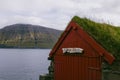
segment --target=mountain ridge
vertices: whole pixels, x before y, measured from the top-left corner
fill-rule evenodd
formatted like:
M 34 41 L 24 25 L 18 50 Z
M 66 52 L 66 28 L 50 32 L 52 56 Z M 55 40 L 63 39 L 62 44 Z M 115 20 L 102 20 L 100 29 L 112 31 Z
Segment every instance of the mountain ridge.
M 52 47 L 57 40 L 62 31 L 54 29 L 41 26 L 29 24 L 12 24 L 14 25 L 5 26 L 4 28 L 0 29 L 0 47 L 3 48 L 52 48 Z

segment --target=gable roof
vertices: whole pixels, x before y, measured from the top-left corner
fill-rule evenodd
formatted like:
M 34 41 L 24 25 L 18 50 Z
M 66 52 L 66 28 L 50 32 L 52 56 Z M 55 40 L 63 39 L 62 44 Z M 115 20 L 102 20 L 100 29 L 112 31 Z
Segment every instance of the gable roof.
M 108 50 L 107 52 L 102 46 L 101 48 L 101 45 L 97 43 L 97 41 L 92 38 L 91 35 L 84 30 L 83 27 L 73 20 L 72 20 L 67 27 L 61 36 L 56 44 L 53 48 L 49 55 L 49 58 L 52 58 L 55 54 L 58 49 L 64 40 L 71 30 L 77 28 L 77 27 L 81 30 L 85 37 L 84 38 L 88 37 L 87 38 L 86 40 L 85 38 L 86 42 L 88 42 L 90 46 L 91 44 L 91 48 L 92 47 L 97 51 L 100 56 L 103 56 L 106 61 L 110 64 L 112 64 L 112 62 L 113 62 L 115 58 L 109 53 L 108 54 Z
M 77 16 L 73 17 L 72 21 L 76 22 L 76 23 L 82 27 L 84 31 L 85 31 L 98 43 L 105 49 L 113 55 L 115 56 L 116 60 L 120 60 L 120 50 L 119 52 L 120 48 L 120 27 L 118 27 L 104 23 L 98 23 L 86 18 L 81 18 Z

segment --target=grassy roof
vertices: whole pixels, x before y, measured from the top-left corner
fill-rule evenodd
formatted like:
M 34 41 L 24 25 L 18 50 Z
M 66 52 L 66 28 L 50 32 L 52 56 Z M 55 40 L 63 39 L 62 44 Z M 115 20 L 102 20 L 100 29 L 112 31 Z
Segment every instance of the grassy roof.
M 76 16 L 74 17 L 73 17 L 72 21 L 74 21 L 78 23 L 81 27 L 93 37 L 97 42 L 109 52 L 115 56 L 116 60 L 120 60 L 120 27 L 115 27 L 115 26 L 103 23 L 98 23 L 93 21 L 86 18 L 81 18 L 77 16 Z

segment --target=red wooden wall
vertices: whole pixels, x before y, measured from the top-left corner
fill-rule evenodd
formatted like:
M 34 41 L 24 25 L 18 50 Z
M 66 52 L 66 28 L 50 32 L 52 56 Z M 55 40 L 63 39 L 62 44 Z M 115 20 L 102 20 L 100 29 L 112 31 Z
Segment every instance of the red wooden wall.
M 103 48 L 91 37 L 90 37 L 88 33 L 84 31 L 81 27 L 74 22 L 70 22 L 70 23 L 66 29 L 63 33 L 62 35 L 52 50 L 49 55 L 49 59 L 54 61 L 54 80 L 102 80 L 102 72 L 101 68 L 103 59 L 105 59 L 110 65 L 116 59 Z M 64 48 L 80 48 L 84 49 L 84 52 L 79 54 L 72 54 L 68 53 L 68 54 L 63 53 L 62 49 Z
M 80 35 L 77 31 L 73 29 L 74 30 L 71 30 L 69 34 L 66 37 L 64 41 L 59 48 L 56 53 L 54 57 L 54 80 L 101 80 L 101 56 L 84 40 L 85 39 L 81 37 L 84 35 Z M 84 53 L 82 54 L 63 54 L 62 49 L 63 48 L 80 48 L 84 49 Z
M 101 58 L 97 57 L 92 58 L 94 57 L 88 57 L 72 56 L 73 57 L 69 56 L 63 56 L 65 57 L 61 56 L 55 56 L 55 61 L 56 59 L 54 69 L 55 69 L 54 72 L 55 70 L 54 75 L 54 80 L 101 80 L 101 66 L 100 68 L 101 64 L 101 61 L 99 59 Z

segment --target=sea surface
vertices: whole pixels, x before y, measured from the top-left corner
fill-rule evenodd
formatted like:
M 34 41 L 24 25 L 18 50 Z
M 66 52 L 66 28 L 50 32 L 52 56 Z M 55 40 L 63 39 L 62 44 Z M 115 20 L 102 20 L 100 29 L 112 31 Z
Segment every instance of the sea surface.
M 39 80 L 39 75 L 42 74 L 48 73 L 48 66 L 50 61 L 47 60 L 48 55 L 50 51 L 50 49 L 0 49 L 0 80 Z

